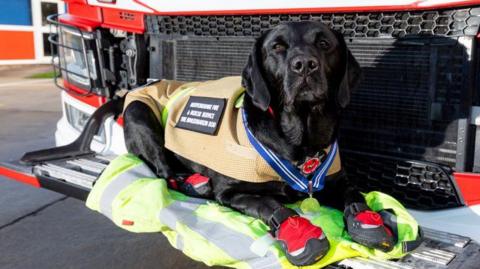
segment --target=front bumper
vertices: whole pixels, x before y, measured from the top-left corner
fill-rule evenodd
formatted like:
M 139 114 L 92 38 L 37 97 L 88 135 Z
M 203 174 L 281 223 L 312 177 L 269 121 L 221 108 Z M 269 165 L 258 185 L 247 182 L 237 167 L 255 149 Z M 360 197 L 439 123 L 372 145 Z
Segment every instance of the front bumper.
M 56 145 L 60 146 L 68 144 L 72 142 L 80 135 L 80 131 L 76 129 L 68 122 L 66 114 L 66 106 L 71 106 L 89 115 L 91 115 L 97 108 L 84 103 L 71 96 L 63 90 L 61 95 L 62 101 L 62 117 L 57 123 L 57 128 L 55 132 L 55 137 Z M 113 118 L 108 118 L 104 123 L 105 138 L 103 142 L 101 139 L 94 138 L 91 145 L 91 149 L 98 153 L 106 154 L 107 155 L 114 154 L 119 155 L 127 152 L 124 141 L 123 131 L 123 127 L 118 124 Z
M 466 236 L 480 243 L 480 205 L 468 206 L 450 209 L 429 211 L 409 210 L 409 211 L 418 222 L 420 225 L 428 228 Z

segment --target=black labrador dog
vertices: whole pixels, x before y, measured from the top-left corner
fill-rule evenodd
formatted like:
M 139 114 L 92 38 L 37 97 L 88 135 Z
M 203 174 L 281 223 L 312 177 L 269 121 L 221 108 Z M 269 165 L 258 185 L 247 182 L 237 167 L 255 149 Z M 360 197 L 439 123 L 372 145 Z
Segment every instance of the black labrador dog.
M 345 107 L 349 104 L 351 92 L 359 82 L 361 71 L 359 65 L 348 49 L 342 35 L 317 22 L 293 22 L 280 25 L 266 32 L 257 39 L 242 75 L 242 84 L 247 93 L 244 98 L 244 110 L 248 116 L 248 125 L 255 138 L 282 158 L 296 164 L 324 150 L 336 140 L 340 117 Z M 297 192 L 284 182 L 250 183 L 231 178 L 170 152 L 164 146 L 163 129 L 150 108 L 141 102 L 135 101 L 127 106 L 124 112 L 125 126 L 125 140 L 128 151 L 142 158 L 158 176 L 166 179 L 175 178 L 182 173 L 199 173 L 210 179 L 211 197 L 220 203 L 253 217 L 259 218 L 269 225 L 272 231 L 283 247 L 290 262 L 296 265 L 307 265 L 315 262 L 325 255 L 329 248 L 328 242 L 319 227 L 313 225 L 294 211 L 284 207 L 283 203 L 296 201 L 308 197 L 305 193 Z M 378 215 L 369 209 L 360 193 L 348 187 L 345 174 L 341 171 L 326 178 L 324 189 L 313 194 L 321 203 L 337 208 L 345 212 L 348 231 L 354 240 L 367 246 L 387 251 L 393 247 L 394 241 L 393 237 Z

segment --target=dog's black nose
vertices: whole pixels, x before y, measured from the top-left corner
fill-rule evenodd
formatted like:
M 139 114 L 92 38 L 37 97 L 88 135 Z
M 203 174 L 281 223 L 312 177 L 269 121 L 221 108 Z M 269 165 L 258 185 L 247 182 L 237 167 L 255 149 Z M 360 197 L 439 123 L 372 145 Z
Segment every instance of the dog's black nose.
M 293 58 L 292 59 L 290 63 L 290 67 L 293 72 L 298 74 L 301 75 L 310 75 L 310 74 L 318 69 L 318 62 L 316 58 L 309 56 L 301 55 Z

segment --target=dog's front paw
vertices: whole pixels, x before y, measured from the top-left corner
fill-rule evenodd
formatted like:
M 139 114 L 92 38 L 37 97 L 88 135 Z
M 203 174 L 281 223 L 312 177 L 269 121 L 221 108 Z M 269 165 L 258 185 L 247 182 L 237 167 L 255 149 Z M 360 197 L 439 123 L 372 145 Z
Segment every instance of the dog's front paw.
M 329 251 L 329 243 L 324 233 L 320 227 L 314 225 L 307 219 L 296 215 L 289 217 L 281 223 L 276 233 L 276 237 L 282 246 L 286 254 L 287 259 L 293 264 L 297 266 L 304 266 L 313 264 L 322 258 Z
M 177 190 L 189 196 L 196 197 L 204 198 L 208 198 L 212 196 L 212 188 L 210 182 L 210 178 L 204 176 L 196 172 L 195 174 L 187 176 L 180 176 L 168 179 L 168 184 L 171 189 Z
M 345 211 L 345 216 L 348 232 L 352 239 L 354 241 L 367 247 L 381 250 L 385 252 L 388 252 L 392 250 L 396 242 L 396 237 L 392 231 L 392 227 L 388 227 L 384 222 L 381 215 L 378 213 L 370 210 L 366 204 L 355 203 L 347 207 Z

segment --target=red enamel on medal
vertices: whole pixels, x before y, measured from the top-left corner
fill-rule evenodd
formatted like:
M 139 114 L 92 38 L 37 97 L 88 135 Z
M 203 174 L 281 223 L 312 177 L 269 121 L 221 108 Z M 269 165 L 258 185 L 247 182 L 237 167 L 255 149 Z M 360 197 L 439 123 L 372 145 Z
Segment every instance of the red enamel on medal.
M 312 158 L 308 160 L 303 164 L 302 171 L 305 174 L 310 174 L 316 170 L 320 163 L 320 162 L 319 158 Z

